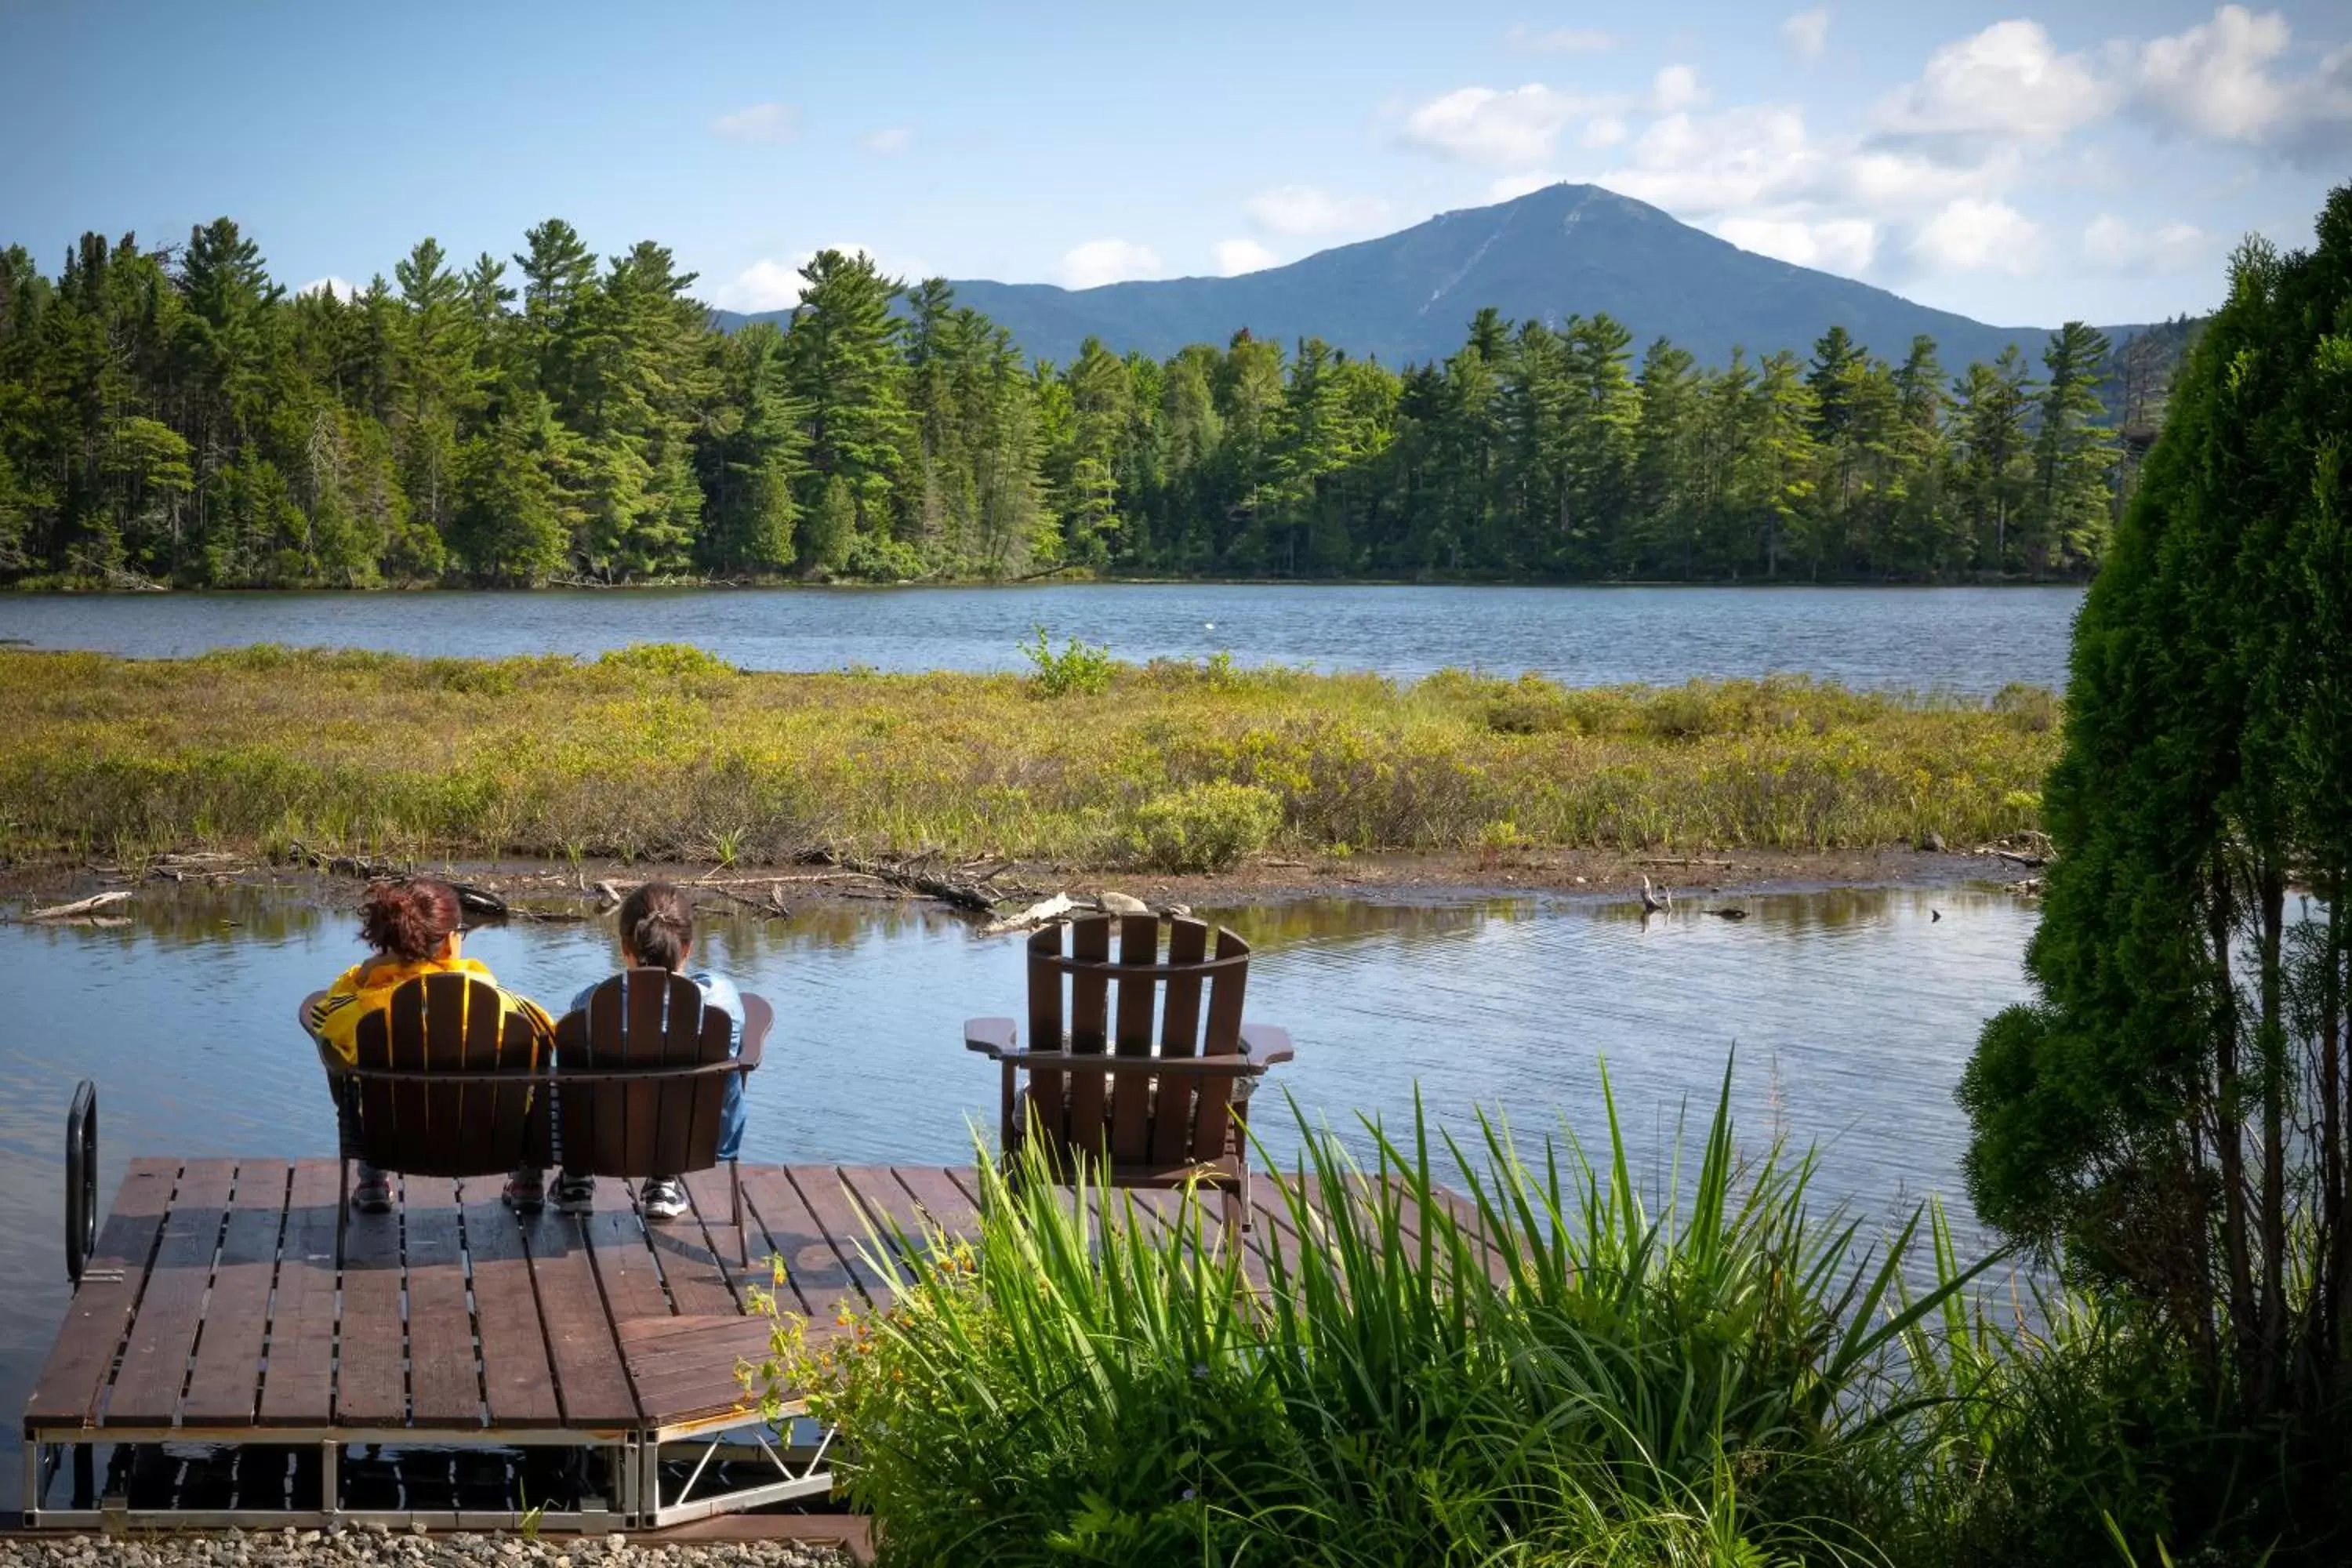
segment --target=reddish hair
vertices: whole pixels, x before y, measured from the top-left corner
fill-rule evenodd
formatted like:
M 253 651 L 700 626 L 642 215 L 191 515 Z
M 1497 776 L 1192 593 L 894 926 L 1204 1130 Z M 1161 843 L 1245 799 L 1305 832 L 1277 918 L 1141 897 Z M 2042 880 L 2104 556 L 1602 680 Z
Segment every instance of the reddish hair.
M 381 953 L 412 963 L 432 956 L 460 922 L 460 905 L 455 890 L 445 882 L 422 877 L 371 882 L 359 908 L 362 938 Z

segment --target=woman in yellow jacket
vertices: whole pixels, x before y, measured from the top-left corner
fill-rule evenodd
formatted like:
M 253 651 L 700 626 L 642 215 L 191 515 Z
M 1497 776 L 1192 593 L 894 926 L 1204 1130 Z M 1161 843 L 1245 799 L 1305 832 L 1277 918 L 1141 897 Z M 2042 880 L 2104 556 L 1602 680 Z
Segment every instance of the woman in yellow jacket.
M 497 984 L 488 966 L 461 955 L 460 905 L 454 888 L 435 879 L 411 878 L 371 883 L 360 907 L 361 931 L 374 954 L 341 973 L 314 1005 L 308 1021 L 312 1033 L 348 1061 L 356 1060 L 358 1028 L 362 1018 L 388 1006 L 393 991 L 407 980 L 437 973 L 462 972 Z M 383 1173 L 362 1162 L 352 1197 L 353 1207 L 369 1214 L 390 1211 L 390 1188 Z M 530 1020 L 535 1043 L 551 1042 L 552 1023 L 535 1003 L 500 989 L 502 1006 Z

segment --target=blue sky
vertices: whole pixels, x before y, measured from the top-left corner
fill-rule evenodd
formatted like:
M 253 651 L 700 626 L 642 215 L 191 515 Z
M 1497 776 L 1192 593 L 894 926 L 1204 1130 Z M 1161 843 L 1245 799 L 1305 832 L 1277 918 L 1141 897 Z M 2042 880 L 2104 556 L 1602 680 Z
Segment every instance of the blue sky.
M 669 245 L 713 301 L 752 310 L 791 303 L 796 263 L 820 246 L 863 246 L 896 272 L 1070 283 L 1246 270 L 1568 178 L 1610 185 L 1744 245 L 2003 324 L 2139 321 L 2215 303 L 2229 246 L 2248 230 L 2300 244 L 2330 183 L 2352 177 L 2352 11 L 2336 5 L 1779 5 L 1317 3 L 846 6 L 651 4 L 366 7 L 0 1 L 1 242 L 26 243 L 50 269 L 84 228 L 164 242 L 224 212 L 247 227 L 283 281 L 365 280 L 428 233 L 459 254 L 514 252 L 528 225 L 562 215 L 608 254 L 646 237 Z

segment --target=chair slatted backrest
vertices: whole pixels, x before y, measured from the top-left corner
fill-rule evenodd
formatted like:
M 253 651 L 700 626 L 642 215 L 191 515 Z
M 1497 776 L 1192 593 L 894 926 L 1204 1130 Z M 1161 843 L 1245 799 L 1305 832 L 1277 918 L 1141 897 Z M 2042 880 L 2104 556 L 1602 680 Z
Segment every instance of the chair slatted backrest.
M 527 1163 L 546 1163 L 550 1143 L 544 1095 L 534 1096 L 531 1084 L 437 1083 L 360 1079 L 358 1147 L 350 1151 L 379 1167 L 411 1174 L 457 1177 L 499 1174 Z M 386 1006 L 363 1016 L 357 1026 L 355 1067 L 402 1071 L 531 1072 L 539 1066 L 538 1032 L 525 1013 L 508 1010 L 496 985 L 459 972 L 419 976 L 394 988 Z
M 1086 917 L 1039 931 L 1029 941 L 1029 1039 L 1033 1049 L 1127 1058 L 1227 1056 L 1239 1051 L 1248 947 L 1238 935 L 1218 928 L 1210 965 L 1211 927 L 1198 920 L 1137 915 Z M 1107 1157 L 1115 1164 L 1167 1164 L 1217 1158 L 1226 1148 L 1232 1081 L 1223 1075 L 1118 1073 L 1077 1068 L 1034 1070 L 1029 1100 L 1043 1134 L 1061 1146 Z M 1168 929 L 1165 963 L 1159 948 L 1162 924 Z M 1110 962 L 1113 928 L 1118 933 L 1118 961 Z
M 670 1176 L 715 1166 L 728 1074 L 713 1073 L 633 1083 L 562 1083 L 568 1072 L 712 1064 L 730 1058 L 734 1024 L 729 1014 L 705 1005 L 701 989 L 690 979 L 656 968 L 639 968 L 614 976 L 597 986 L 583 1007 L 567 1015 L 557 1026 L 557 1073 L 562 1164 L 574 1174 L 623 1177 Z

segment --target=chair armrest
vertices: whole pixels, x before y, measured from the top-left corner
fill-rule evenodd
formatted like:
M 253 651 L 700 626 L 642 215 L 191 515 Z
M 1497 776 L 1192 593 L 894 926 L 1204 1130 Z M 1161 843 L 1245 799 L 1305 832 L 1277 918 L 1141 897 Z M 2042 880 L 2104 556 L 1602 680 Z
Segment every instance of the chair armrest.
M 1288 1032 L 1280 1026 L 1245 1023 L 1240 1027 L 1242 1052 L 1262 1068 L 1294 1059 L 1295 1053 Z
M 737 1057 L 744 1074 L 755 1070 L 761 1062 L 765 1037 L 772 1024 L 773 1011 L 765 999 L 746 992 L 742 996 L 744 1007 L 740 1047 Z
M 1128 1074 L 1160 1077 L 1189 1076 L 1242 1078 L 1258 1076 L 1267 1066 L 1244 1053 L 1200 1057 L 1120 1056 L 1108 1052 L 1094 1053 L 1014 1051 L 1007 1054 L 1008 1063 L 1025 1068 L 1052 1071 L 1101 1071 L 1110 1075 Z
M 1017 1042 L 1017 1024 L 1010 1017 L 990 1016 L 968 1019 L 964 1026 L 964 1041 L 966 1048 L 999 1060 L 1022 1054 Z

